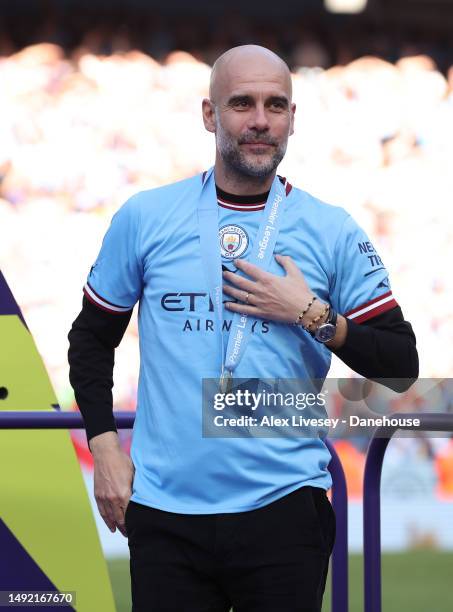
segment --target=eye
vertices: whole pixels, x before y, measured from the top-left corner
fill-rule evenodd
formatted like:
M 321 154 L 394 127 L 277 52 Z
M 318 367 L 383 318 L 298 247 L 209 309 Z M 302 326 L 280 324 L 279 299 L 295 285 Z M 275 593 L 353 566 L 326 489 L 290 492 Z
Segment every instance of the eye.
M 281 101 L 273 101 L 270 108 L 275 109 L 280 111 L 285 109 L 285 104 Z
M 235 108 L 244 109 L 248 107 L 249 105 L 249 104 L 248 100 L 244 99 L 241 99 L 234 102 L 234 106 Z

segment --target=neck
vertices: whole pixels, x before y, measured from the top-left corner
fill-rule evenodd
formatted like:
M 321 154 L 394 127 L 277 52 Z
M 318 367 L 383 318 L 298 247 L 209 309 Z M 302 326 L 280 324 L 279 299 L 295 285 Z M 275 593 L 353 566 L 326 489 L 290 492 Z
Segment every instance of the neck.
M 276 174 L 276 169 L 271 174 L 264 177 L 252 177 L 238 173 L 230 168 L 226 168 L 217 158 L 214 169 L 216 185 L 222 190 L 233 195 L 254 195 L 259 193 L 263 193 L 270 190 L 273 181 Z

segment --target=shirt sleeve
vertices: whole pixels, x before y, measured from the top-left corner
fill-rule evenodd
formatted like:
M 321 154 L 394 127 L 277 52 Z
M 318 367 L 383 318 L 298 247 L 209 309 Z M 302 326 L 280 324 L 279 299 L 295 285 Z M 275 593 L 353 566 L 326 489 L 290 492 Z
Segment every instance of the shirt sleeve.
M 74 390 L 77 403 L 84 420 L 88 442 L 93 437 L 107 431 L 116 431 L 116 425 L 113 413 L 113 403 L 112 392 L 113 384 L 114 350 L 120 343 L 132 315 L 132 309 L 125 313 L 109 313 L 91 303 L 84 296 L 82 309 L 74 322 L 68 335 L 69 344 L 68 359 L 70 368 L 69 373 L 69 379 Z
M 140 229 L 139 209 L 132 197 L 117 212 L 113 217 L 109 228 L 104 237 L 100 252 L 89 273 L 84 289 L 84 293 L 87 299 L 101 309 L 111 313 L 118 314 L 131 310 L 140 297 L 142 291 L 143 277 L 143 268 L 139 251 Z
M 396 307 L 370 318 L 361 325 L 356 324 L 353 320 L 347 318 L 347 333 L 345 342 L 340 348 L 331 350 L 353 370 L 362 376 L 377 381 L 393 390 L 401 392 L 408 389 L 411 384 L 417 379 L 419 372 L 419 366 L 415 335 L 409 322 L 405 321 L 400 307 Z
M 349 215 L 345 221 L 338 237 L 334 252 L 334 272 L 330 295 L 333 307 L 344 316 L 358 324 L 362 323 L 399 305 L 393 296 L 387 271 L 382 260 L 366 234 Z

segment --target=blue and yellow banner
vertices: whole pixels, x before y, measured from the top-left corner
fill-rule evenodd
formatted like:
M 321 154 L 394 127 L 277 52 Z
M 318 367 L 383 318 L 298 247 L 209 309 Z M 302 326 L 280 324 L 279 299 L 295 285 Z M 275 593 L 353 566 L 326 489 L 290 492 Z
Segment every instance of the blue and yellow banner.
M 75 605 L 66 607 L 81 612 L 114 611 L 115 607 L 109 578 L 88 496 L 69 432 L 65 430 L 0 430 L 0 590 L 75 592 Z M 0 411 L 59 411 L 59 405 L 44 365 L 21 311 L 0 270 Z

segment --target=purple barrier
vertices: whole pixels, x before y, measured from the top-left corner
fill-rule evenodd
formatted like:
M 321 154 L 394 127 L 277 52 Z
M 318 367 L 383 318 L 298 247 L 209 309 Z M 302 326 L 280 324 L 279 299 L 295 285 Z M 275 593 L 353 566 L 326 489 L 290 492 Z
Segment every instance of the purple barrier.
M 364 478 L 363 521 L 364 545 L 364 612 L 382 612 L 381 564 L 380 509 L 380 487 L 382 467 L 385 453 L 387 446 L 398 427 L 378 427 L 374 433 L 368 448 L 365 467 Z M 420 426 L 402 427 L 400 429 L 431 431 L 453 431 L 453 414 L 439 413 L 393 413 L 389 418 L 403 416 L 408 419 L 420 419 Z
M 332 476 L 333 483 L 332 492 L 332 504 L 334 508 L 336 517 L 336 538 L 332 556 L 331 570 L 332 574 L 331 609 L 332 612 L 348 612 L 348 511 L 347 488 L 344 471 L 337 453 L 329 440 L 325 438 L 325 442 L 332 456 L 328 468 Z
M 345 475 L 339 458 L 331 442 L 325 438 L 326 444 L 332 456 L 328 468 L 331 473 L 333 481 L 332 494 L 332 503 L 336 516 L 336 539 L 332 555 L 332 595 L 331 612 L 348 612 L 348 553 L 347 530 L 347 491 Z M 81 414 L 77 412 L 0 411 L 0 429 L 83 429 L 84 425 Z M 135 412 L 119 411 L 114 413 L 117 428 L 125 429 L 132 428 L 135 417 Z
M 0 429 L 84 429 L 84 423 L 81 414 L 77 412 L 37 411 L 0 411 Z M 116 423 L 118 428 L 125 429 L 132 428 L 135 418 L 135 412 L 125 411 L 114 412 Z

